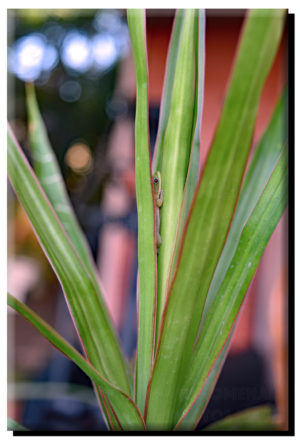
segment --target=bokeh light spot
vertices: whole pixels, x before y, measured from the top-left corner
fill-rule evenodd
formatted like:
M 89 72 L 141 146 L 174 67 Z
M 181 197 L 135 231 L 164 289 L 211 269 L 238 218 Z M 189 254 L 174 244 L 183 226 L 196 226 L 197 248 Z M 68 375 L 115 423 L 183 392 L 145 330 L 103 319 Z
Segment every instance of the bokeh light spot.
M 75 102 L 80 98 L 82 89 L 81 90 L 81 86 L 79 82 L 74 80 L 70 80 L 62 83 L 59 88 L 59 94 L 62 99 L 66 102 Z
M 115 63 L 118 57 L 118 52 L 116 47 L 114 38 L 112 36 L 103 34 L 99 34 L 94 37 L 92 41 L 92 49 L 94 61 L 97 67 L 101 69 L 108 69 L 111 65 Z
M 81 143 L 76 143 L 70 146 L 66 153 L 65 158 L 66 163 L 74 172 L 82 174 L 87 173 L 91 169 L 92 163 L 92 157 L 90 149 L 87 144 Z
M 36 33 L 32 33 L 17 40 L 8 55 L 8 66 L 9 70 L 16 74 L 19 78 L 25 81 L 33 81 L 37 79 L 44 70 L 51 70 L 56 64 L 58 60 L 58 55 L 55 47 L 47 43 L 46 39 L 41 35 Z
M 91 46 L 90 41 L 87 36 L 83 34 L 76 31 L 73 31 L 68 34 L 64 40 L 63 44 L 61 57 L 62 61 L 66 67 L 82 73 L 88 70 L 90 66 L 92 61 Z

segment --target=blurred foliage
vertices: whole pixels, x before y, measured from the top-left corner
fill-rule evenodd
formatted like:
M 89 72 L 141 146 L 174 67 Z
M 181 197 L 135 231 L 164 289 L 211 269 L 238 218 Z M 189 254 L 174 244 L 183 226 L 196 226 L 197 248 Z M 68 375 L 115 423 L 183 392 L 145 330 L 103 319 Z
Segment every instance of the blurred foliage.
M 98 11 L 94 9 L 9 9 L 8 14 L 8 118 L 26 154 L 30 157 L 27 130 L 27 120 L 25 102 L 24 81 L 35 80 L 38 102 L 53 147 L 69 191 L 78 192 L 87 180 L 67 167 L 64 160 L 68 148 L 75 143 L 82 142 L 88 146 L 96 163 L 102 164 L 101 173 L 97 176 L 97 164 L 90 174 L 97 183 L 92 189 L 93 194 L 92 201 L 99 201 L 103 179 L 103 168 L 107 146 L 107 140 L 114 118 L 107 110 L 114 94 L 119 60 L 126 55 L 128 48 L 127 26 L 122 12 L 115 10 Z M 89 54 L 93 54 L 94 60 L 92 67 L 83 70 L 78 64 L 78 71 L 63 61 L 63 50 L 71 36 L 82 37 L 91 48 Z M 24 48 L 29 38 L 36 39 L 45 46 L 43 63 L 49 69 L 42 69 L 39 75 L 34 74 L 31 80 L 29 72 L 19 74 L 17 63 L 29 57 Z M 91 191 L 80 199 L 89 200 Z M 108 57 L 106 65 L 102 67 L 103 57 Z M 38 47 L 32 57 L 39 57 Z M 109 54 L 115 47 L 115 53 Z M 95 49 L 97 42 L 100 46 Z
M 29 9 L 19 10 L 18 14 L 20 21 L 26 24 L 31 25 L 42 24 L 46 20 L 50 18 L 60 19 L 64 21 L 70 20 L 73 21 L 80 18 L 84 15 L 90 15 L 95 13 L 97 11 L 94 9 L 87 10 L 83 9 L 49 9 Z
M 223 419 L 211 424 L 203 430 L 214 431 L 242 431 L 246 430 L 253 431 L 268 431 L 276 429 L 276 424 L 272 416 L 272 412 L 271 407 L 267 405 L 255 407 L 237 413 L 229 416 Z
M 7 430 L 10 431 L 28 431 L 28 429 L 18 423 L 14 420 L 8 417 L 7 420 Z
M 31 72 L 36 87 L 37 98 L 50 140 L 76 211 L 83 205 L 98 203 L 101 199 L 105 183 L 110 175 L 110 167 L 107 162 L 107 144 L 114 117 L 108 110 L 114 96 L 119 61 L 126 55 L 128 41 L 126 20 L 123 13 L 117 10 L 73 9 L 8 9 L 8 118 L 27 156 L 31 161 L 31 155 L 27 127 L 28 122 L 25 98 L 25 83 L 30 72 L 18 69 L 20 63 L 37 65 L 35 58 L 40 55 L 39 48 L 34 47 L 35 52 L 28 52 L 28 45 L 39 43 L 42 50 L 50 47 L 53 53 L 46 53 L 43 62 L 49 68 Z M 106 67 L 97 66 L 91 69 L 77 71 L 67 66 L 62 59 L 63 49 L 69 35 L 82 36 L 91 44 L 100 36 L 108 36 L 118 49 L 117 58 L 109 60 Z M 54 275 L 40 248 L 22 207 L 16 201 L 14 195 L 9 187 L 8 194 L 9 215 L 7 220 L 14 223 L 9 225 L 11 242 L 8 248 L 16 254 L 37 257 L 48 281 L 53 282 Z M 69 149 L 79 143 L 83 143 L 91 153 L 91 170 L 81 173 L 71 169 L 66 163 L 66 155 Z M 81 224 L 85 225 L 86 212 L 81 212 L 79 219 Z M 108 50 L 104 45 L 102 55 Z

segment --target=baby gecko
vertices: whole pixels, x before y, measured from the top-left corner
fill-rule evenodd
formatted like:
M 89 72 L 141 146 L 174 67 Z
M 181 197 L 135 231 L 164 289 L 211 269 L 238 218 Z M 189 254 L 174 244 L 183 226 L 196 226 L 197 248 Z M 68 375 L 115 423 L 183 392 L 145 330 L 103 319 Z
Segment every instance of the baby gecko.
M 160 207 L 161 207 L 163 203 L 164 193 L 161 186 L 161 176 L 159 171 L 156 171 L 153 176 L 154 196 L 156 207 L 156 229 L 157 245 L 157 249 L 161 244 L 162 242 L 161 237 L 159 232 L 160 228 Z

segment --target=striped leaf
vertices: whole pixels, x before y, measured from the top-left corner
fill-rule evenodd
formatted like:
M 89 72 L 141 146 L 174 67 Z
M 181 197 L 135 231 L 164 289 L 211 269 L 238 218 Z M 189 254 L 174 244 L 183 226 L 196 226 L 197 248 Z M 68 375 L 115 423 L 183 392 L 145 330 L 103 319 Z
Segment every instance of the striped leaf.
M 182 23 L 184 15 L 184 9 L 177 9 L 175 15 L 169 46 L 164 81 L 159 117 L 159 122 L 153 157 L 152 172 L 160 171 L 162 166 L 162 162 L 164 139 L 170 112 L 172 92 L 174 81 L 175 72 L 180 38 Z
M 120 389 L 113 385 L 103 376 L 73 347 L 50 326 L 33 311 L 27 306 L 8 294 L 8 305 L 24 317 L 47 339 L 59 350 L 75 363 L 106 395 L 113 410 L 116 415 L 122 429 L 129 430 L 144 430 L 144 423 L 141 415 L 136 405 L 129 395 Z
M 90 276 L 99 299 L 101 300 L 102 296 L 93 259 L 91 255 L 90 250 L 84 235 L 79 225 L 73 210 L 56 157 L 48 138 L 47 131 L 39 111 L 33 84 L 29 83 L 26 86 L 26 95 L 28 118 L 29 136 L 30 146 L 33 158 L 34 170 L 40 183 L 58 218 L 62 224 L 79 256 L 84 264 Z M 113 415 L 107 416 L 107 410 L 100 394 L 98 394 L 98 399 L 107 421 L 109 423 L 109 418 L 113 420 Z M 114 429 L 119 427 L 114 422 Z
M 135 139 L 135 162 L 136 192 L 138 223 L 138 267 L 139 271 L 138 284 L 138 339 L 136 365 L 135 396 L 138 406 L 142 412 L 144 408 L 146 391 L 152 365 L 154 344 L 156 297 L 156 242 L 154 214 L 154 200 L 150 160 L 148 125 L 148 71 L 146 55 L 145 14 L 144 10 L 128 10 L 127 15 L 135 66 L 137 91 L 136 98 Z
M 224 345 L 240 310 L 244 297 L 254 275 L 264 250 L 287 205 L 288 193 L 288 150 L 287 145 L 281 155 L 267 184 L 255 207 L 245 223 L 229 267 L 205 319 L 199 338 L 193 352 L 184 384 L 178 395 L 177 416 L 180 420 L 179 425 L 197 398 L 207 376 Z
M 167 280 L 170 272 L 172 256 L 174 249 L 180 209 L 189 165 L 192 141 L 193 121 L 196 89 L 195 85 L 196 77 L 196 54 L 198 30 L 197 25 L 197 11 L 192 10 L 185 10 L 182 22 L 171 99 L 170 111 L 163 143 L 163 152 L 161 168 L 162 187 L 164 192 L 164 200 L 160 212 L 160 233 L 162 241 L 158 254 L 158 278 L 157 301 L 157 334 L 159 329 L 167 290 Z
M 203 10 L 198 10 L 198 27 L 196 53 L 196 88 L 195 101 L 194 108 L 193 137 L 189 162 L 189 166 L 183 194 L 180 211 L 175 244 L 175 248 L 172 257 L 172 268 L 168 277 L 168 286 L 170 285 L 177 259 L 183 231 L 191 205 L 198 181 L 199 177 L 200 161 L 200 132 L 202 117 L 202 112 L 204 93 L 204 74 L 205 62 L 204 58 L 205 50 L 204 46 L 205 42 L 205 15 Z
M 66 297 L 68 305 L 80 338 L 87 356 L 93 365 L 108 379 L 126 393 L 130 393 L 130 384 L 128 376 L 127 365 L 123 356 L 116 336 L 103 301 L 99 296 L 92 280 L 57 217 L 51 205 L 46 197 L 12 133 L 8 130 L 8 172 L 11 183 L 36 233 L 38 239 L 60 282 Z
M 265 187 L 282 151 L 287 139 L 287 104 L 288 93 L 286 88 L 278 102 L 269 124 L 256 149 L 245 178 L 234 217 L 227 240 L 214 275 L 212 283 L 207 297 L 199 330 L 200 331 L 204 321 L 218 289 L 230 265 L 231 260 L 238 243 L 242 230 L 255 206 Z M 206 403 L 208 394 L 212 392 L 227 352 L 231 336 L 224 347 L 211 371 L 199 396 L 196 402 L 184 419 L 180 426 L 180 430 L 189 430 L 198 423 Z
M 43 189 L 74 246 L 93 280 L 95 287 L 98 288 L 98 283 L 96 278 L 95 267 L 88 245 L 76 218 L 70 201 L 60 169 L 54 152 L 49 141 L 46 129 L 39 110 L 33 84 L 28 83 L 26 86 L 26 94 L 28 118 L 29 141 L 33 159 L 34 170 Z

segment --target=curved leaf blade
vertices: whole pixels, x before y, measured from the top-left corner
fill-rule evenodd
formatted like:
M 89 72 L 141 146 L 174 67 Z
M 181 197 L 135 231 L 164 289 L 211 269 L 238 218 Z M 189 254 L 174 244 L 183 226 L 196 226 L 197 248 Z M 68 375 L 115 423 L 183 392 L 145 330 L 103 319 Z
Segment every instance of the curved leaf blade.
M 138 339 L 136 365 L 135 398 L 140 411 L 144 409 L 146 390 L 152 366 L 154 344 L 156 301 L 156 245 L 154 203 L 154 197 L 151 172 L 148 127 L 148 78 L 146 52 L 145 12 L 141 10 L 131 10 L 127 12 L 128 23 L 135 65 L 137 93 L 136 98 L 135 137 L 135 158 L 136 192 L 138 223 L 138 266 L 139 270 L 138 291 Z
M 94 262 L 88 245 L 84 235 L 79 225 L 72 207 L 64 182 L 55 154 L 48 138 L 47 131 L 41 116 L 38 105 L 33 84 L 27 82 L 26 87 L 26 96 L 30 146 L 33 158 L 35 172 L 47 197 L 52 205 L 57 216 L 69 236 L 72 243 L 88 272 L 100 299 L 102 298 Z M 105 405 L 100 394 L 98 394 L 99 402 L 104 413 L 108 424 L 110 424 L 110 418 L 113 420 L 113 415 L 109 418 L 106 413 Z M 117 429 L 117 425 L 115 422 L 115 428 Z
M 121 351 L 117 338 L 112 326 L 103 300 L 99 296 L 90 277 L 73 247 L 69 239 L 46 197 L 12 133 L 8 130 L 8 172 L 11 183 L 35 231 L 40 243 L 52 266 L 63 288 L 75 326 L 86 353 L 91 362 L 106 378 L 126 392 L 130 393 L 130 387 L 126 363 Z
M 94 264 L 87 242 L 75 216 L 63 179 L 55 154 L 50 144 L 46 129 L 40 113 L 35 93 L 34 85 L 29 82 L 26 86 L 26 97 L 28 117 L 29 140 L 33 158 L 34 170 L 43 189 L 71 240 L 73 245 L 91 276 L 96 287 L 98 288 L 98 283 L 96 277 Z
M 10 307 L 14 309 L 23 316 L 50 342 L 59 350 L 67 356 L 71 360 L 98 386 L 105 392 L 113 409 L 116 413 L 123 429 L 128 430 L 144 430 L 144 423 L 141 415 L 133 400 L 124 392 L 113 385 L 94 368 L 79 352 L 33 311 L 24 304 L 8 294 L 7 300 Z

